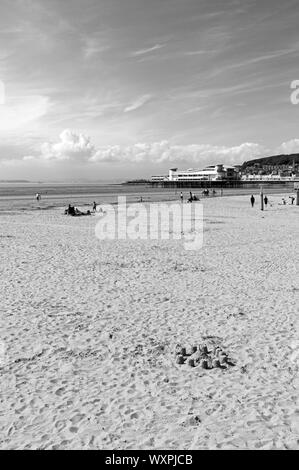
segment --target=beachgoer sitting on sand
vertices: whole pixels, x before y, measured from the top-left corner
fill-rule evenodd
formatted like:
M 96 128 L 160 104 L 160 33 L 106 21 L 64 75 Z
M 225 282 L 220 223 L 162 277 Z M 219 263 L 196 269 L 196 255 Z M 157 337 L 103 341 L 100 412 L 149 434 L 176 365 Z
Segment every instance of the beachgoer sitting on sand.
M 84 216 L 91 215 L 91 211 L 89 210 L 86 211 L 88 212 L 83 212 L 81 211 L 77 208 L 69 204 L 68 208 L 65 210 L 65 214 L 67 215 L 76 216 Z
M 279 205 L 286 205 L 286 201 L 283 197 L 282 199 L 282 202 L 280 203 L 277 204 Z
M 75 215 L 75 208 L 69 204 L 68 209 L 66 209 L 65 213 L 69 215 Z
M 78 216 L 84 216 L 91 215 L 91 211 L 89 210 L 86 211 L 88 212 L 83 212 L 81 211 L 77 208 L 75 208 L 75 214 L 73 215 Z

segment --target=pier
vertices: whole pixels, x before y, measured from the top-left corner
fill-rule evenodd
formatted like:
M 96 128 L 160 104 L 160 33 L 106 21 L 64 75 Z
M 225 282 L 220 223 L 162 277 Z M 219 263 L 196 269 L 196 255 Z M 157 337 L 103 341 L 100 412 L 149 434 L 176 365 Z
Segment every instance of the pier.
M 269 188 L 281 185 L 288 187 L 290 185 L 294 185 L 294 180 L 231 180 L 221 180 L 215 181 L 211 180 L 169 181 L 151 181 L 146 184 L 154 188 L 182 189 L 187 188 L 200 188 L 204 189 L 209 188 L 221 189 L 242 188 L 254 188 L 259 187 L 259 184 Z

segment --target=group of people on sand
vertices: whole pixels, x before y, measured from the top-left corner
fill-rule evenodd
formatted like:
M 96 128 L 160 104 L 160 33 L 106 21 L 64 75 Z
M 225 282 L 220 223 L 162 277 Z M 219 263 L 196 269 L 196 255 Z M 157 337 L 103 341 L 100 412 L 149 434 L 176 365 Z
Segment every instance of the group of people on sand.
M 93 213 L 97 212 L 97 207 L 98 205 L 94 200 L 92 208 L 92 212 L 89 210 L 88 210 L 85 212 L 81 211 L 76 207 L 69 204 L 68 208 L 65 211 L 65 215 L 78 216 L 82 216 L 91 215 Z
M 263 199 L 264 204 L 267 209 L 267 207 L 269 201 L 267 196 L 265 195 Z M 251 202 L 251 206 L 254 207 L 255 203 L 255 198 L 252 194 L 251 196 L 250 201 Z
M 263 201 L 266 208 L 267 208 L 269 201 L 267 196 L 266 195 L 263 197 Z M 254 207 L 255 203 L 255 197 L 252 195 L 251 194 L 250 200 L 251 206 Z M 292 204 L 293 206 L 295 199 L 295 197 L 293 196 L 289 196 L 291 206 Z M 285 198 L 282 198 L 282 202 L 278 204 L 281 205 L 286 205 L 287 203 Z
M 195 194 L 190 191 L 189 196 L 189 198 L 187 198 L 187 202 L 190 203 L 191 203 L 194 201 L 200 201 L 199 197 L 195 195 Z M 202 195 L 206 197 L 209 197 L 210 194 L 210 190 L 209 189 L 205 189 L 202 191 Z M 184 196 L 182 191 L 180 194 L 180 197 L 182 203 L 184 200 Z M 213 189 L 212 194 L 214 196 L 217 194 L 215 190 L 216 189 Z
M 202 191 L 202 194 L 207 197 L 209 197 L 210 193 L 209 189 L 206 189 Z M 214 196 L 217 194 L 215 189 L 213 189 L 212 194 Z
M 84 212 L 80 211 L 77 207 L 75 207 L 70 204 L 69 204 L 68 208 L 65 211 L 65 215 L 78 216 L 80 216 L 91 215 L 91 211 L 89 210 L 86 211 L 88 212 Z
M 295 197 L 293 196 L 289 196 L 290 202 L 289 204 L 292 205 L 294 205 Z M 282 202 L 278 204 L 281 205 L 286 205 L 287 203 L 286 199 L 284 198 L 282 198 Z

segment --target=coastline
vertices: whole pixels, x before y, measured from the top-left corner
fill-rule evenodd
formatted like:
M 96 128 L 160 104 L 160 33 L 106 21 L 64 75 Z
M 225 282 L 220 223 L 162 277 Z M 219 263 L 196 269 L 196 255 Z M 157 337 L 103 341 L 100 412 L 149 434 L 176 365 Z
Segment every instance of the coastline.
M 201 188 L 185 188 L 180 189 L 158 188 L 152 188 L 145 185 L 132 186 L 132 185 L 113 184 L 101 187 L 96 185 L 89 186 L 83 185 L 60 185 L 40 187 L 22 187 L 9 186 L 8 188 L 0 185 L 0 213 L 7 210 L 48 210 L 54 208 L 64 208 L 71 204 L 80 207 L 92 206 L 94 200 L 99 204 L 117 204 L 117 200 L 118 196 L 126 196 L 128 203 L 140 202 L 141 196 L 144 202 L 163 202 L 179 200 L 179 195 L 182 190 L 185 198 L 189 198 L 189 192 L 195 193 L 202 201 L 213 197 L 220 198 L 220 190 L 216 189 L 216 196 L 203 197 Z M 253 188 L 229 188 L 223 190 L 223 197 L 228 197 L 254 194 L 256 197 L 260 191 L 259 185 Z M 287 196 L 294 193 L 293 185 L 291 185 L 264 187 L 264 194 Z M 37 203 L 34 196 L 36 192 L 40 192 L 42 196 L 42 200 Z

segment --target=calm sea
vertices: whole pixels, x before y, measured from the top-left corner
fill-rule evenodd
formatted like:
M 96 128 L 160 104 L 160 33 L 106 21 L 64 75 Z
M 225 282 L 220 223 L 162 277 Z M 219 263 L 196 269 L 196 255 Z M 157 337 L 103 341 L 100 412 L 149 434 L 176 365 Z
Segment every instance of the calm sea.
M 70 204 L 80 207 L 92 206 L 94 200 L 99 204 L 104 203 L 116 203 L 119 196 L 126 196 L 129 203 L 140 201 L 141 199 L 148 202 L 156 200 L 172 200 L 178 198 L 176 192 L 172 189 L 154 189 L 149 186 L 143 185 L 101 184 L 50 184 L 28 183 L 0 183 L 0 210 L 23 210 L 48 209 L 58 207 L 66 207 Z M 37 202 L 35 197 L 36 193 L 41 193 L 41 201 Z

